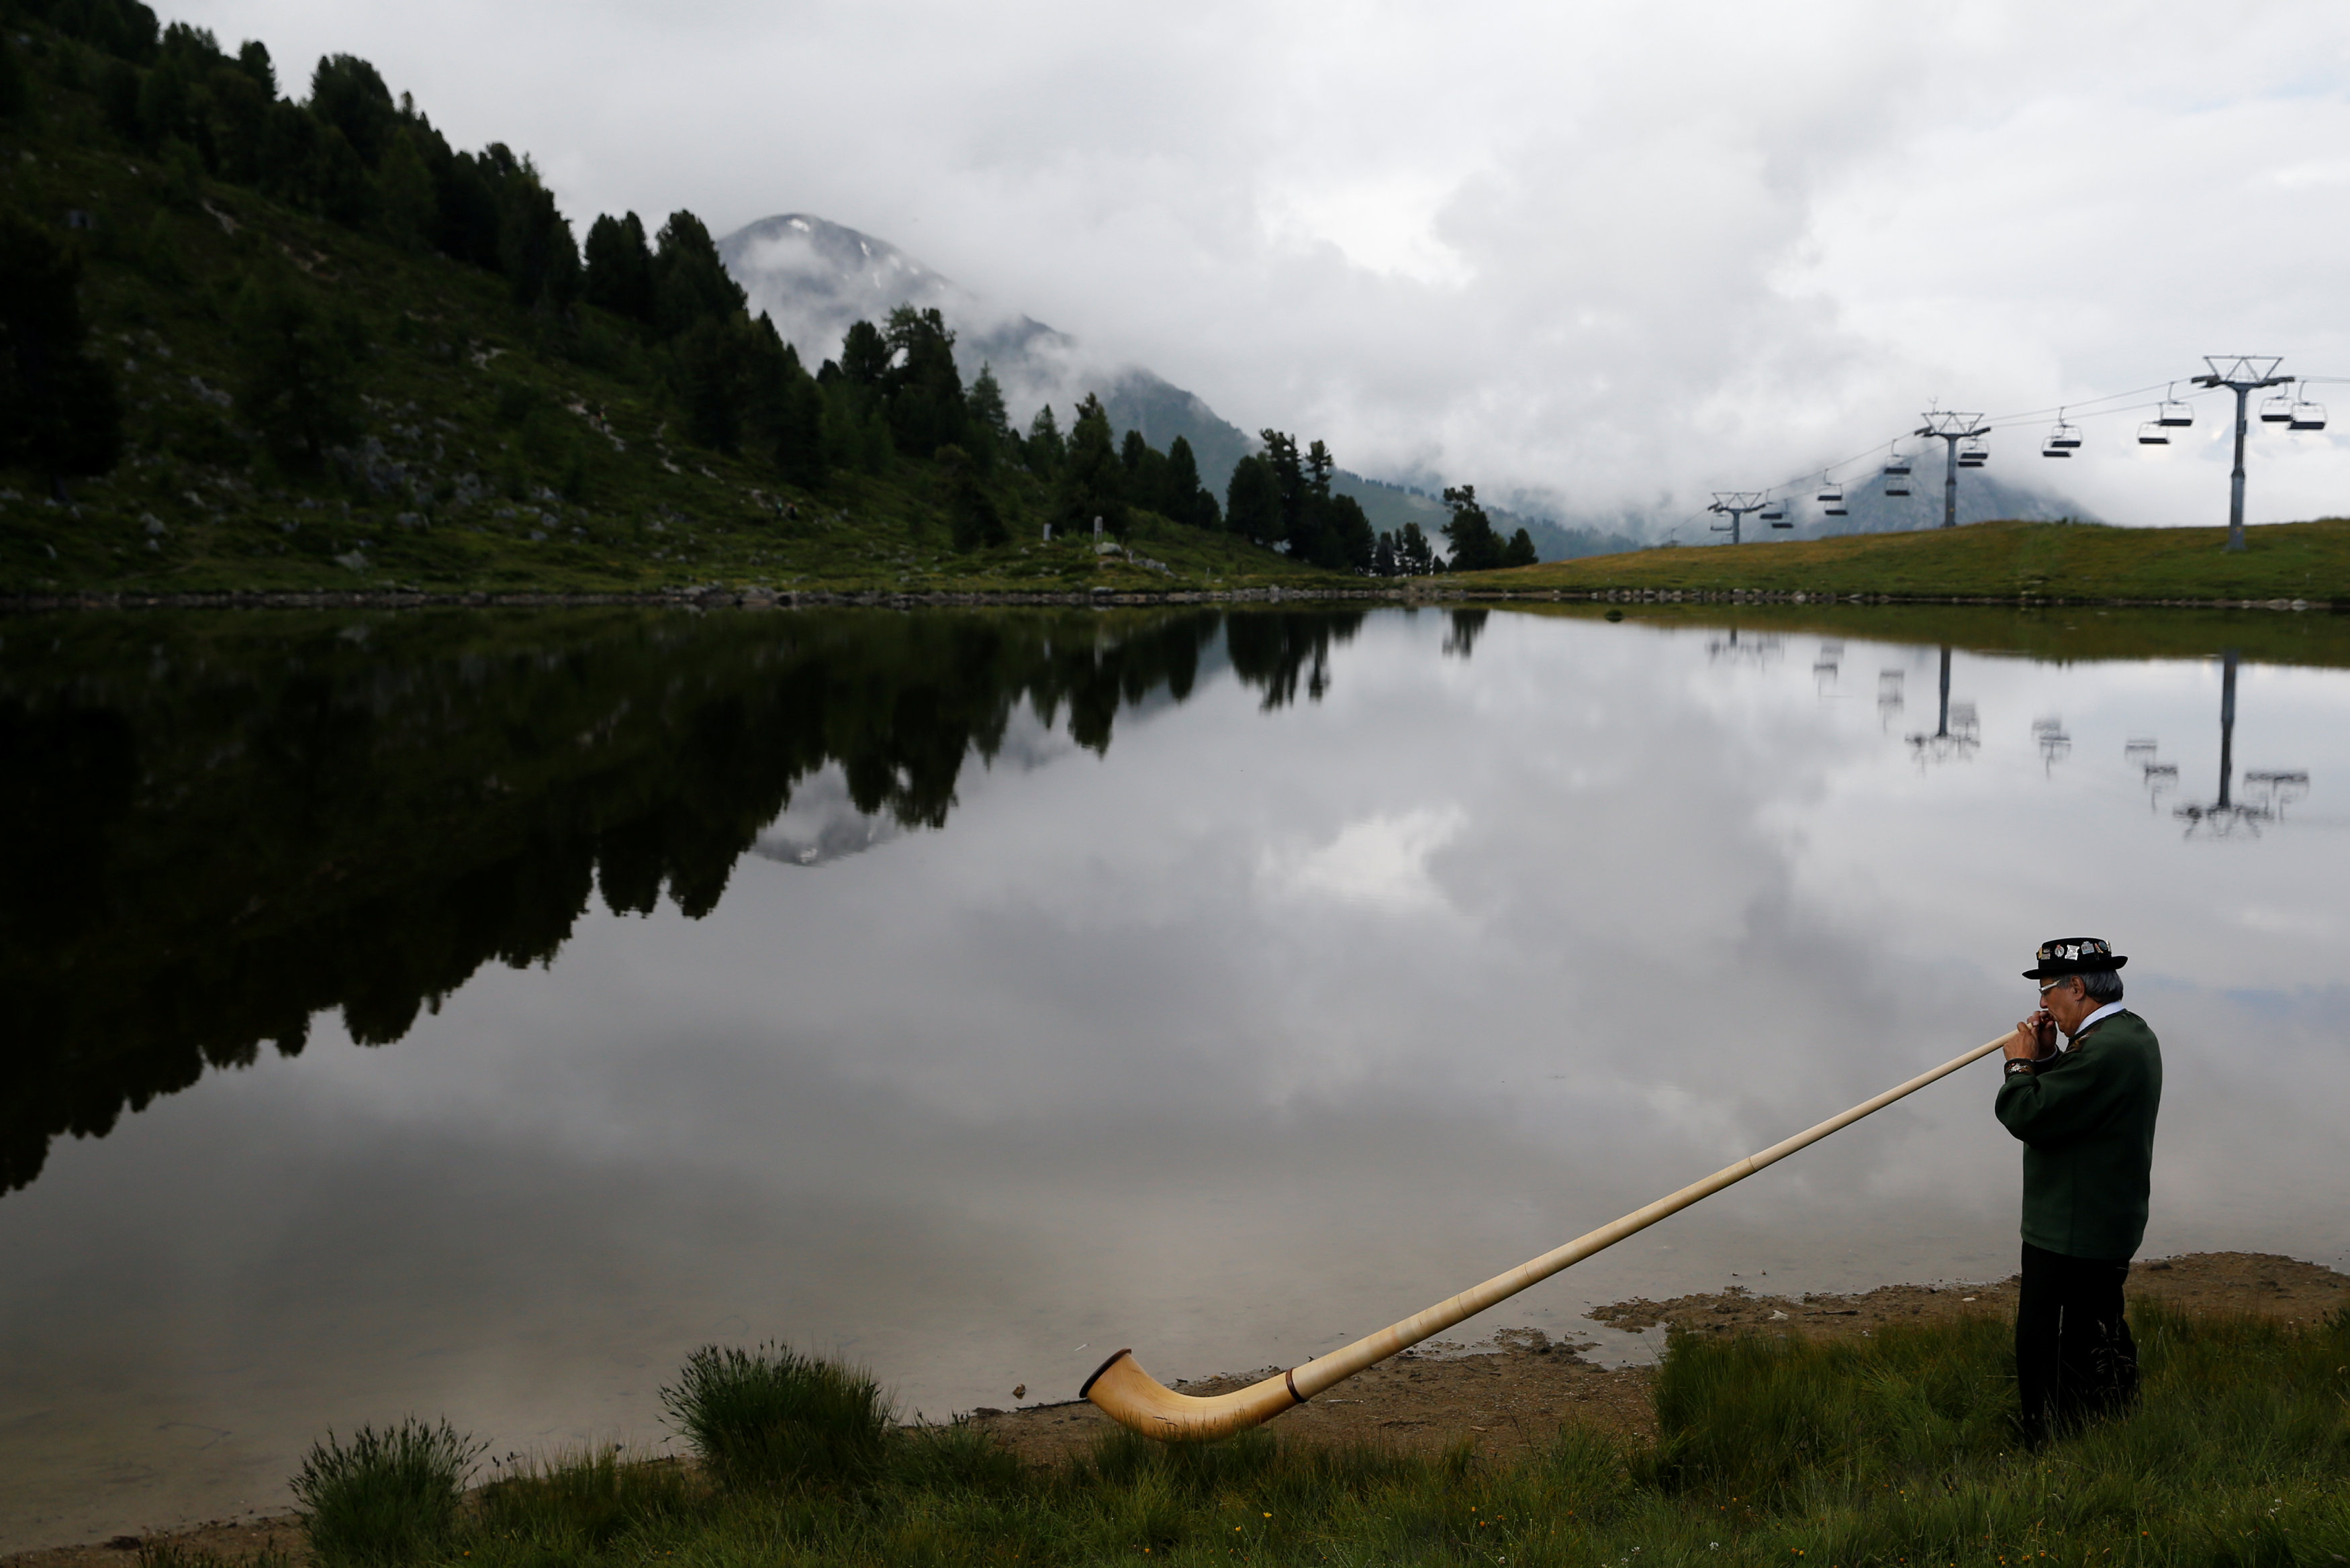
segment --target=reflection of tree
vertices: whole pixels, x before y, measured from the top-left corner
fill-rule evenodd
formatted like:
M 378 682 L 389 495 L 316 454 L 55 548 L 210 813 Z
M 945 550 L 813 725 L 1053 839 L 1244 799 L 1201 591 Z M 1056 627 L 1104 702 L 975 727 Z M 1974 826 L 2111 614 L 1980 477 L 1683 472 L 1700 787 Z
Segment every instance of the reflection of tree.
M 1442 654 L 1468 659 L 1472 654 L 1475 643 L 1484 631 L 1490 611 L 1483 608 L 1457 608 L 1450 611 L 1450 629 L 1442 647 Z
M 1301 672 L 1305 675 L 1308 699 L 1318 701 L 1329 688 L 1328 652 L 1333 642 L 1349 642 L 1363 623 L 1364 612 L 1270 611 L 1231 616 L 1226 624 L 1226 644 L 1233 669 L 1241 679 L 1265 691 L 1262 707 L 1269 712 L 1295 701 Z
M 552 959 L 596 894 L 616 913 L 650 913 L 665 893 L 690 918 L 715 908 L 738 860 L 809 774 L 836 763 L 858 809 L 917 827 L 944 825 L 967 757 L 997 753 L 1016 705 L 1027 701 L 1048 723 L 1062 707 L 1079 744 L 1106 751 L 1118 708 L 1160 691 L 1181 701 L 1222 628 L 1240 679 L 1263 689 L 1268 709 L 1326 687 L 1327 648 L 1360 625 L 1361 615 L 1074 612 L 1024 615 L 413 614 L 374 620 L 92 617 L 0 641 L 0 805 L 15 827 L 0 849 L 0 973 L 7 1020 L 0 1054 L 0 1192 L 32 1180 L 55 1135 L 102 1136 L 123 1110 L 194 1084 L 205 1069 L 251 1064 L 264 1041 L 299 1053 L 313 1012 L 337 1007 L 361 1044 L 391 1042 L 489 961 L 519 967 Z

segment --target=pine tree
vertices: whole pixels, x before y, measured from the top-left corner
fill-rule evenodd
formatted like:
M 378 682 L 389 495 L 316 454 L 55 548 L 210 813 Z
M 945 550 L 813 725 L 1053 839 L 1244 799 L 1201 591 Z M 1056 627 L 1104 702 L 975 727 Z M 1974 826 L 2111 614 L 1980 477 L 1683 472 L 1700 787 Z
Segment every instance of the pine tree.
M 386 232 L 396 245 L 412 250 L 428 245 L 438 213 L 437 194 L 432 178 L 412 135 L 404 127 L 395 134 L 383 160 L 380 175 L 382 221 Z
M 917 311 L 908 304 L 893 308 L 883 337 L 889 355 L 882 383 L 892 431 L 899 451 L 926 457 L 941 446 L 963 444 L 967 422 L 963 391 L 952 353 L 954 337 L 937 308 Z
M 657 235 L 651 264 L 654 324 L 660 338 L 672 338 L 701 320 L 730 321 L 746 308 L 747 296 L 726 273 L 707 229 L 690 210 L 673 213 Z
M 630 320 L 650 325 L 653 313 L 652 261 L 641 219 L 632 211 L 619 219 L 602 213 L 590 227 L 585 245 L 583 295 L 587 302 Z
M 1527 529 L 1520 526 L 1514 533 L 1503 551 L 1499 564 L 1505 568 L 1536 565 L 1539 558 L 1537 550 Z
M 1441 530 L 1450 544 L 1450 568 L 1456 571 L 1490 569 L 1503 565 L 1503 543 L 1494 532 L 1489 517 L 1477 504 L 1473 485 L 1445 488 L 1441 494 L 1452 515 Z
M 889 370 L 890 350 L 879 329 L 868 321 L 854 321 L 845 335 L 839 363 L 840 372 L 853 385 L 878 390 L 882 388 Z
M 1229 483 L 1225 511 L 1225 526 L 1232 533 L 1255 543 L 1269 545 L 1282 536 L 1283 526 L 1280 484 L 1270 461 L 1262 454 L 1249 454 L 1236 463 Z
M 1113 443 L 1112 428 L 1107 412 L 1097 395 L 1088 393 L 1076 408 L 1058 483 L 1056 526 L 1081 531 L 1090 530 L 1096 517 L 1110 534 L 1123 539 L 1129 526 L 1123 483 L 1125 474 Z
M 107 472 L 115 465 L 122 445 L 122 414 L 110 368 L 88 351 L 89 332 L 79 305 L 79 264 L 70 251 L 17 212 L 0 209 L 0 464 L 21 464 L 37 469 L 50 480 L 53 493 L 61 493 L 65 478 Z
M 281 460 L 296 466 L 316 468 L 330 445 L 354 438 L 362 426 L 355 363 L 364 344 L 355 317 L 331 314 L 284 263 L 268 257 L 249 275 L 232 311 L 243 364 L 235 405 Z
M 1044 405 L 1033 419 L 1025 444 L 1027 463 L 1031 471 L 1040 478 L 1048 479 L 1057 472 L 1066 455 L 1064 442 L 1051 405 Z
M 966 403 L 972 455 L 983 472 L 1012 447 L 1012 433 L 1001 389 L 989 363 L 984 361 L 967 395 Z

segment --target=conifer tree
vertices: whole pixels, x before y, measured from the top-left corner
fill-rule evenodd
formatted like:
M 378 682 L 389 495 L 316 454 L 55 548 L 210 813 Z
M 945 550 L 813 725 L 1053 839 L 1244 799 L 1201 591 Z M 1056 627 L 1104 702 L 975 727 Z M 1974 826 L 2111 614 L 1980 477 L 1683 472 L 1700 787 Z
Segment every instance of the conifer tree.
M 936 307 L 919 311 L 908 304 L 892 310 L 883 338 L 889 355 L 882 384 L 891 429 L 899 450 L 922 457 L 945 445 L 964 443 L 967 421 L 963 391 L 952 353 L 954 337 Z
M 1280 486 L 1271 461 L 1262 454 L 1249 454 L 1236 463 L 1228 484 L 1225 515 L 1225 526 L 1232 533 L 1257 544 L 1269 545 L 1282 537 L 1284 530 Z
M 0 463 L 30 465 L 45 473 L 58 494 L 66 479 L 111 470 L 120 452 L 122 415 L 110 368 L 88 352 L 88 328 L 79 304 L 79 264 L 72 253 L 32 222 L 15 211 L 0 210 Z
M 1505 568 L 1536 565 L 1540 557 L 1527 528 L 1521 527 L 1515 531 L 1503 553 L 1499 564 Z
M 641 219 L 632 210 L 619 219 L 601 213 L 590 227 L 584 249 L 583 295 L 587 302 L 630 320 L 650 325 L 653 313 L 652 261 Z
M 854 321 L 845 335 L 839 363 L 840 373 L 853 385 L 879 391 L 889 372 L 890 350 L 879 329 L 868 320 Z
M 1490 569 L 1503 565 L 1503 545 L 1492 527 L 1489 517 L 1477 503 L 1473 485 L 1445 488 L 1441 494 L 1452 515 L 1441 530 L 1450 544 L 1450 568 L 1456 571 Z
M 362 426 L 355 363 L 364 343 L 355 318 L 329 312 L 284 263 L 269 256 L 249 275 L 232 314 L 243 362 L 235 405 L 281 460 L 298 467 L 316 468 L 328 446 L 354 438 Z
M 414 138 L 405 127 L 396 132 L 384 157 L 380 174 L 382 220 L 385 231 L 393 243 L 406 249 L 420 249 L 428 244 L 438 214 L 438 199 L 433 181 Z
M 972 452 L 983 472 L 1012 447 L 1012 434 L 1001 388 L 985 360 L 978 376 L 974 379 L 966 399 Z
M 1049 478 L 1059 470 L 1065 455 L 1064 442 L 1051 405 L 1043 405 L 1033 420 L 1025 444 L 1026 462 L 1031 471 L 1041 478 Z
M 700 320 L 731 321 L 748 303 L 743 290 L 727 274 L 707 229 L 690 210 L 673 213 L 657 235 L 651 264 L 654 324 L 661 338 L 672 338 Z
M 1082 531 L 1090 530 L 1093 519 L 1100 518 L 1106 530 L 1121 539 L 1129 527 L 1124 491 L 1124 472 L 1114 445 L 1110 421 L 1097 396 L 1089 392 L 1076 409 L 1058 484 L 1056 525 Z

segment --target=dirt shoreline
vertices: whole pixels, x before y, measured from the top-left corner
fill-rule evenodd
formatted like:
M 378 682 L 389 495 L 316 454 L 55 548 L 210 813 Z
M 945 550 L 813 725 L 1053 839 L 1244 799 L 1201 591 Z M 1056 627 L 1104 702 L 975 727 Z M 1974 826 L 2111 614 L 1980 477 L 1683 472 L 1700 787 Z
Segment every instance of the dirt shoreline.
M 402 609 L 430 607 L 587 607 L 624 606 L 717 608 L 1116 607 L 1372 600 L 1410 604 L 1451 601 L 1644 604 L 1967 606 L 2039 609 L 2082 607 L 2229 609 L 2334 613 L 2350 608 L 2350 601 L 2330 597 L 2146 597 L 2045 594 L 1936 595 L 1729 588 L 1725 589 L 1504 587 L 1478 583 L 1439 586 L 1420 577 L 1394 587 L 1298 587 L 1153 588 L 1097 587 L 1076 589 L 806 589 L 711 586 L 613 591 L 343 589 L 147 592 L 133 589 L 0 594 L 0 615 L 127 609 Z
M 1319 1443 L 1378 1443 L 1415 1451 L 1436 1451 L 1465 1439 L 1481 1454 L 1503 1459 L 1523 1454 L 1564 1422 L 1582 1422 L 1640 1440 L 1655 1436 L 1648 1367 L 1605 1368 L 1584 1356 L 1592 1341 L 1553 1341 L 1539 1329 L 1511 1329 L 1471 1345 L 1436 1340 L 1380 1364 L 1281 1417 L 1276 1429 L 1292 1440 Z M 1705 1334 L 1752 1332 L 1826 1338 L 1862 1336 L 1889 1324 L 1935 1322 L 1968 1315 L 2012 1318 L 2017 1281 L 2012 1278 L 1981 1284 L 1893 1284 L 1854 1294 L 1769 1295 L 1741 1286 L 1658 1302 L 1640 1297 L 1598 1306 L 1586 1314 L 1592 1321 L 1638 1334 L 1675 1326 Z M 2281 1255 L 2221 1252 L 2140 1261 L 2132 1267 L 2128 1295 L 2192 1313 L 2246 1313 L 2311 1324 L 2350 1306 L 2350 1275 Z M 0 1568 L 121 1568 L 141 1549 L 168 1543 L 242 1562 L 267 1550 L 307 1563 L 307 1549 L 289 1514 L 204 1523 L 172 1532 L 0 1556 Z M 1111 1424 L 1094 1406 L 1073 1400 L 972 1411 L 972 1420 L 1031 1464 L 1052 1464 L 1108 1433 Z M 1270 1367 L 1178 1385 L 1188 1394 L 1225 1392 L 1282 1369 Z

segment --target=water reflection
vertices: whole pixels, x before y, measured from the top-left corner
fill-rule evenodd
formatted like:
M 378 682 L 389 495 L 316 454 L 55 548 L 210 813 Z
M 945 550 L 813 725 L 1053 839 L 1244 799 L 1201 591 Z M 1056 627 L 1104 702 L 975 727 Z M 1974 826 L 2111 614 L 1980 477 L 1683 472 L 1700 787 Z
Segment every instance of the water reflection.
M 0 979 L 12 1044 L 0 1065 L 0 1193 L 33 1181 L 56 1135 L 104 1136 L 120 1116 L 217 1069 L 302 1052 L 315 1015 L 334 1011 L 359 1044 L 396 1041 L 487 963 L 551 964 L 594 898 L 615 914 L 649 915 L 664 898 L 695 919 L 715 909 L 745 851 L 811 865 L 948 818 L 967 765 L 994 763 L 1022 705 L 1078 748 L 1106 753 L 1119 710 L 1189 697 L 1211 645 L 1270 711 L 1329 690 L 1329 649 L 1354 635 L 1360 614 L 1134 615 L 855 617 L 430 616 L 224 627 L 201 618 L 31 623 L 0 645 L 0 808 L 15 825 L 0 881 Z M 795 789 L 814 776 L 821 790 L 795 815 Z
M 437 1411 L 512 1449 L 661 1438 L 653 1391 L 691 1344 L 781 1335 L 859 1355 L 930 1413 L 1070 1392 L 1112 1342 L 1172 1377 L 1295 1358 L 1416 1310 L 2004 1028 L 2029 1000 L 2019 955 L 2051 930 L 2096 929 L 2130 944 L 2129 995 L 2161 1029 L 2171 1075 L 2149 1248 L 2279 1250 L 2334 1262 L 2350 1175 L 2339 1159 L 2343 780 L 2350 762 L 2350 622 L 2315 617 L 2115 617 L 1672 611 L 1627 618 L 1492 610 L 1463 639 L 1450 614 L 116 618 L 0 624 L 9 805 L 71 833 L 9 840 L 7 1116 L 20 1188 L 0 1201 L 0 1541 L 13 1547 L 278 1500 L 294 1455 L 321 1426 Z M 2015 1151 L 1987 1114 L 1996 1069 L 1917 1097 L 1522 1298 L 1503 1320 L 1570 1332 L 1585 1301 L 1717 1285 L 1733 1270 L 1797 1290 L 2008 1271 L 2014 1250 Z M 2140 810 L 2157 735 L 2198 781 L 2219 761 L 2306 777 L 2284 830 L 2210 854 Z M 1835 641 L 1853 671 L 1949 672 L 1950 708 L 1823 699 L 1812 649 Z M 1959 701 L 1979 711 L 1968 767 L 1918 768 L 1908 731 L 1960 730 Z M 2240 648 L 2236 728 L 2213 737 L 2226 647 Z M 2074 753 L 2054 768 L 2033 721 L 2058 713 Z

